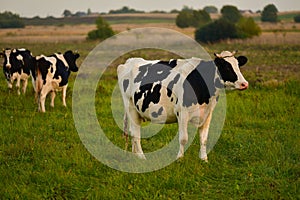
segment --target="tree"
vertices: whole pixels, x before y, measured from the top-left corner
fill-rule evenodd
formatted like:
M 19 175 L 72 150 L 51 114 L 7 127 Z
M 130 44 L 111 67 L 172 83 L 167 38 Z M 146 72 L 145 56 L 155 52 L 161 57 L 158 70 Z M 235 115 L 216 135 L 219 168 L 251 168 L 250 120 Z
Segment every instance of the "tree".
M 6 11 L 4 13 L 0 13 L 0 28 L 24 28 L 25 26 L 24 22 L 22 20 L 19 16 L 18 14 L 13 14 L 12 12 Z
M 130 8 L 126 6 L 124 6 L 120 9 L 114 10 L 110 10 L 109 13 L 112 14 L 127 13 L 144 13 L 144 11 L 140 11 L 133 9 Z
M 221 10 L 222 16 L 224 18 L 228 20 L 233 23 L 237 23 L 239 21 L 242 16 L 238 9 L 237 8 L 237 7 L 229 5 L 225 5 L 227 6 L 223 6 Z
M 182 11 L 177 15 L 176 20 L 176 25 L 181 28 L 186 28 L 190 26 L 190 23 L 191 15 L 189 11 L 184 10 Z
M 299 23 L 300 23 L 300 14 L 296 15 L 294 18 L 294 22 Z
M 110 37 L 114 35 L 114 32 L 110 26 L 102 17 L 98 17 L 96 21 L 97 29 L 95 30 L 90 31 L 88 34 L 87 39 L 94 40 L 98 39 L 102 39 L 102 40 Z
M 265 6 L 261 14 L 261 21 L 266 22 L 278 22 L 278 18 L 277 16 L 278 10 L 274 4 L 267 4 L 269 5 Z
M 62 15 L 65 17 L 71 17 L 72 16 L 72 12 L 71 11 L 66 9 L 66 11 L 65 9 Z
M 204 10 L 208 13 L 218 13 L 218 9 L 214 6 L 206 6 L 202 9 Z
M 192 16 L 190 23 L 190 26 L 196 27 L 197 28 L 202 26 L 206 24 L 211 21 L 210 15 L 205 11 L 203 10 L 197 10 L 199 11 L 194 10 Z
M 185 9 L 181 11 L 180 12 L 176 18 L 176 25 L 181 28 L 194 27 L 198 28 L 199 27 L 204 25 L 210 22 L 211 20 L 210 16 L 206 11 L 202 10 L 191 10 Z
M 89 8 L 88 7 L 87 14 L 87 15 L 91 15 L 92 13 L 91 9 Z

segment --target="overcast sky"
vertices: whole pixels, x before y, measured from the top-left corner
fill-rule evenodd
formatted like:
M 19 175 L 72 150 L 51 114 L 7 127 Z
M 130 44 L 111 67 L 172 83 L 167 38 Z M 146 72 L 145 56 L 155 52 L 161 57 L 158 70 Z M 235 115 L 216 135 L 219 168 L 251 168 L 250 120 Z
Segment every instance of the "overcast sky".
M 67 9 L 74 13 L 78 11 L 87 11 L 88 7 L 93 12 L 107 12 L 112 9 L 118 9 L 125 6 L 139 10 L 147 11 L 160 10 L 169 11 L 173 9 L 181 9 L 185 5 L 197 9 L 201 9 L 205 6 L 209 5 L 213 5 L 220 9 L 224 5 L 233 5 L 241 9 L 250 9 L 254 11 L 261 10 L 268 4 L 273 3 L 277 7 L 279 11 L 283 11 L 300 10 L 300 0 L 228 0 L 230 1 L 222 0 L 1 0 L 0 12 L 11 11 L 18 14 L 23 17 L 29 17 L 38 16 L 42 17 L 51 16 L 60 17 L 65 9 Z

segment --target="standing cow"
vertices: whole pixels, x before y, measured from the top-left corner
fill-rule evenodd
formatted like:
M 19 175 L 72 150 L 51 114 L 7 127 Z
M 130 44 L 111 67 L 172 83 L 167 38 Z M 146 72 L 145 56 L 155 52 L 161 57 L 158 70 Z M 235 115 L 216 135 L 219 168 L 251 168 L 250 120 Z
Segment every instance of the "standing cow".
M 38 102 L 39 111 L 45 112 L 45 100 L 48 93 L 51 92 L 51 106 L 54 107 L 54 101 L 56 94 L 55 92 L 58 90 L 62 90 L 62 97 L 63 105 L 66 106 L 66 94 L 68 83 L 68 79 L 70 75 L 71 71 L 76 72 L 78 71 L 78 66 L 77 68 L 76 61 L 80 55 L 69 50 L 63 54 L 59 53 L 55 53 L 54 55 L 48 56 L 43 55 L 36 57 L 37 69 L 36 93 L 36 98 Z
M 35 59 L 32 55 L 30 51 L 26 49 L 13 49 L 7 48 L 0 53 L 4 58 L 3 71 L 9 88 L 11 89 L 13 87 L 13 83 L 16 79 L 17 81 L 16 85 L 18 94 L 20 95 L 20 84 L 21 80 L 23 81 L 22 92 L 25 94 L 28 83 L 28 79 L 30 75 L 32 78 L 32 82 L 34 90 L 35 90 L 35 81 L 36 77 L 35 70 Z
M 127 135 L 127 124 L 128 116 L 130 123 L 129 128 L 132 138 L 132 151 L 137 154 L 140 158 L 145 158 L 140 142 L 140 134 L 141 122 L 145 120 L 155 123 L 178 123 L 179 141 L 180 146 L 177 158 L 183 157 L 184 153 L 184 145 L 187 144 L 188 138 L 187 126 L 189 122 L 198 127 L 201 146 L 199 155 L 201 159 L 207 161 L 206 145 L 207 141 L 208 133 L 213 111 L 217 102 L 219 91 L 223 88 L 231 90 L 244 90 L 248 88 L 248 83 L 241 73 L 239 68 L 248 62 L 245 56 L 234 57 L 235 52 L 224 51 L 220 54 L 215 54 L 215 61 L 205 61 L 198 58 L 182 59 L 166 61 L 154 60 L 145 60 L 142 58 L 131 58 L 127 60 L 125 64 L 119 65 L 117 70 L 118 76 L 118 81 L 122 96 L 125 110 L 124 119 L 124 134 Z

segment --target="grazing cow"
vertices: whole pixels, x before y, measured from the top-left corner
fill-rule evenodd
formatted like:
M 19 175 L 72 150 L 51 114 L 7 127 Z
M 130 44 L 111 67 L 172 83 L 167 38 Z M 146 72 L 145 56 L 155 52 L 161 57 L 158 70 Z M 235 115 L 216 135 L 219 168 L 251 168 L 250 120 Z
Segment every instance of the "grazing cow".
M 3 70 L 6 80 L 7 80 L 8 88 L 12 89 L 14 80 L 17 79 L 17 81 L 16 85 L 18 94 L 20 95 L 20 83 L 22 79 L 23 83 L 22 92 L 25 94 L 28 83 L 28 79 L 30 75 L 32 78 L 32 82 L 34 90 L 35 90 L 35 81 L 36 77 L 35 70 L 35 59 L 32 55 L 30 51 L 26 49 L 11 49 L 7 48 L 1 52 L 1 54 L 4 58 Z
M 79 70 L 76 64 L 76 60 L 80 55 L 69 50 L 63 54 L 59 53 L 55 53 L 54 55 L 48 56 L 41 55 L 36 57 L 37 69 L 36 94 L 36 98 L 38 102 L 39 107 L 39 111 L 45 112 L 45 100 L 48 93 L 51 92 L 51 106 L 54 107 L 54 99 L 56 95 L 56 90 L 62 90 L 62 97 L 63 105 L 66 106 L 66 92 L 68 84 L 68 79 L 71 71 L 76 72 Z
M 166 61 L 154 60 L 145 60 L 142 58 L 131 58 L 127 60 L 125 64 L 119 65 L 117 70 L 118 76 L 118 81 L 122 96 L 125 110 L 124 119 L 124 133 L 127 137 L 127 124 L 128 116 L 130 121 L 129 128 L 132 138 L 132 150 L 139 158 L 145 158 L 140 142 L 140 129 L 142 121 L 150 121 L 153 123 L 178 123 L 179 141 L 180 146 L 177 158 L 183 157 L 184 153 L 184 145 L 187 144 L 188 138 L 187 126 L 189 122 L 198 127 L 201 146 L 199 154 L 201 159 L 207 161 L 206 146 L 210 122 L 212 117 L 212 113 L 217 102 L 219 93 L 222 88 L 233 90 L 244 90 L 248 88 L 248 83 L 241 73 L 239 68 L 248 62 L 245 56 L 234 57 L 235 52 L 224 51 L 220 54 L 215 54 L 215 61 L 205 61 L 198 58 L 182 59 Z

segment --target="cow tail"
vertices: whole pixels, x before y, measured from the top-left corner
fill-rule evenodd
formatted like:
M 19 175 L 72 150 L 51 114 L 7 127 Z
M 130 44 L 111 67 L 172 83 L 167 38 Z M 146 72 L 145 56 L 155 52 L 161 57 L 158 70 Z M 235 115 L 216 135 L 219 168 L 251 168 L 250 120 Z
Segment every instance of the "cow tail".
M 36 82 L 35 80 L 36 88 L 35 99 L 38 104 L 40 103 L 40 94 L 42 87 L 42 77 L 41 72 L 39 68 L 38 63 L 36 63 Z
M 125 139 L 125 152 L 128 148 L 128 117 L 126 112 L 124 113 L 124 117 L 123 132 L 123 136 Z

